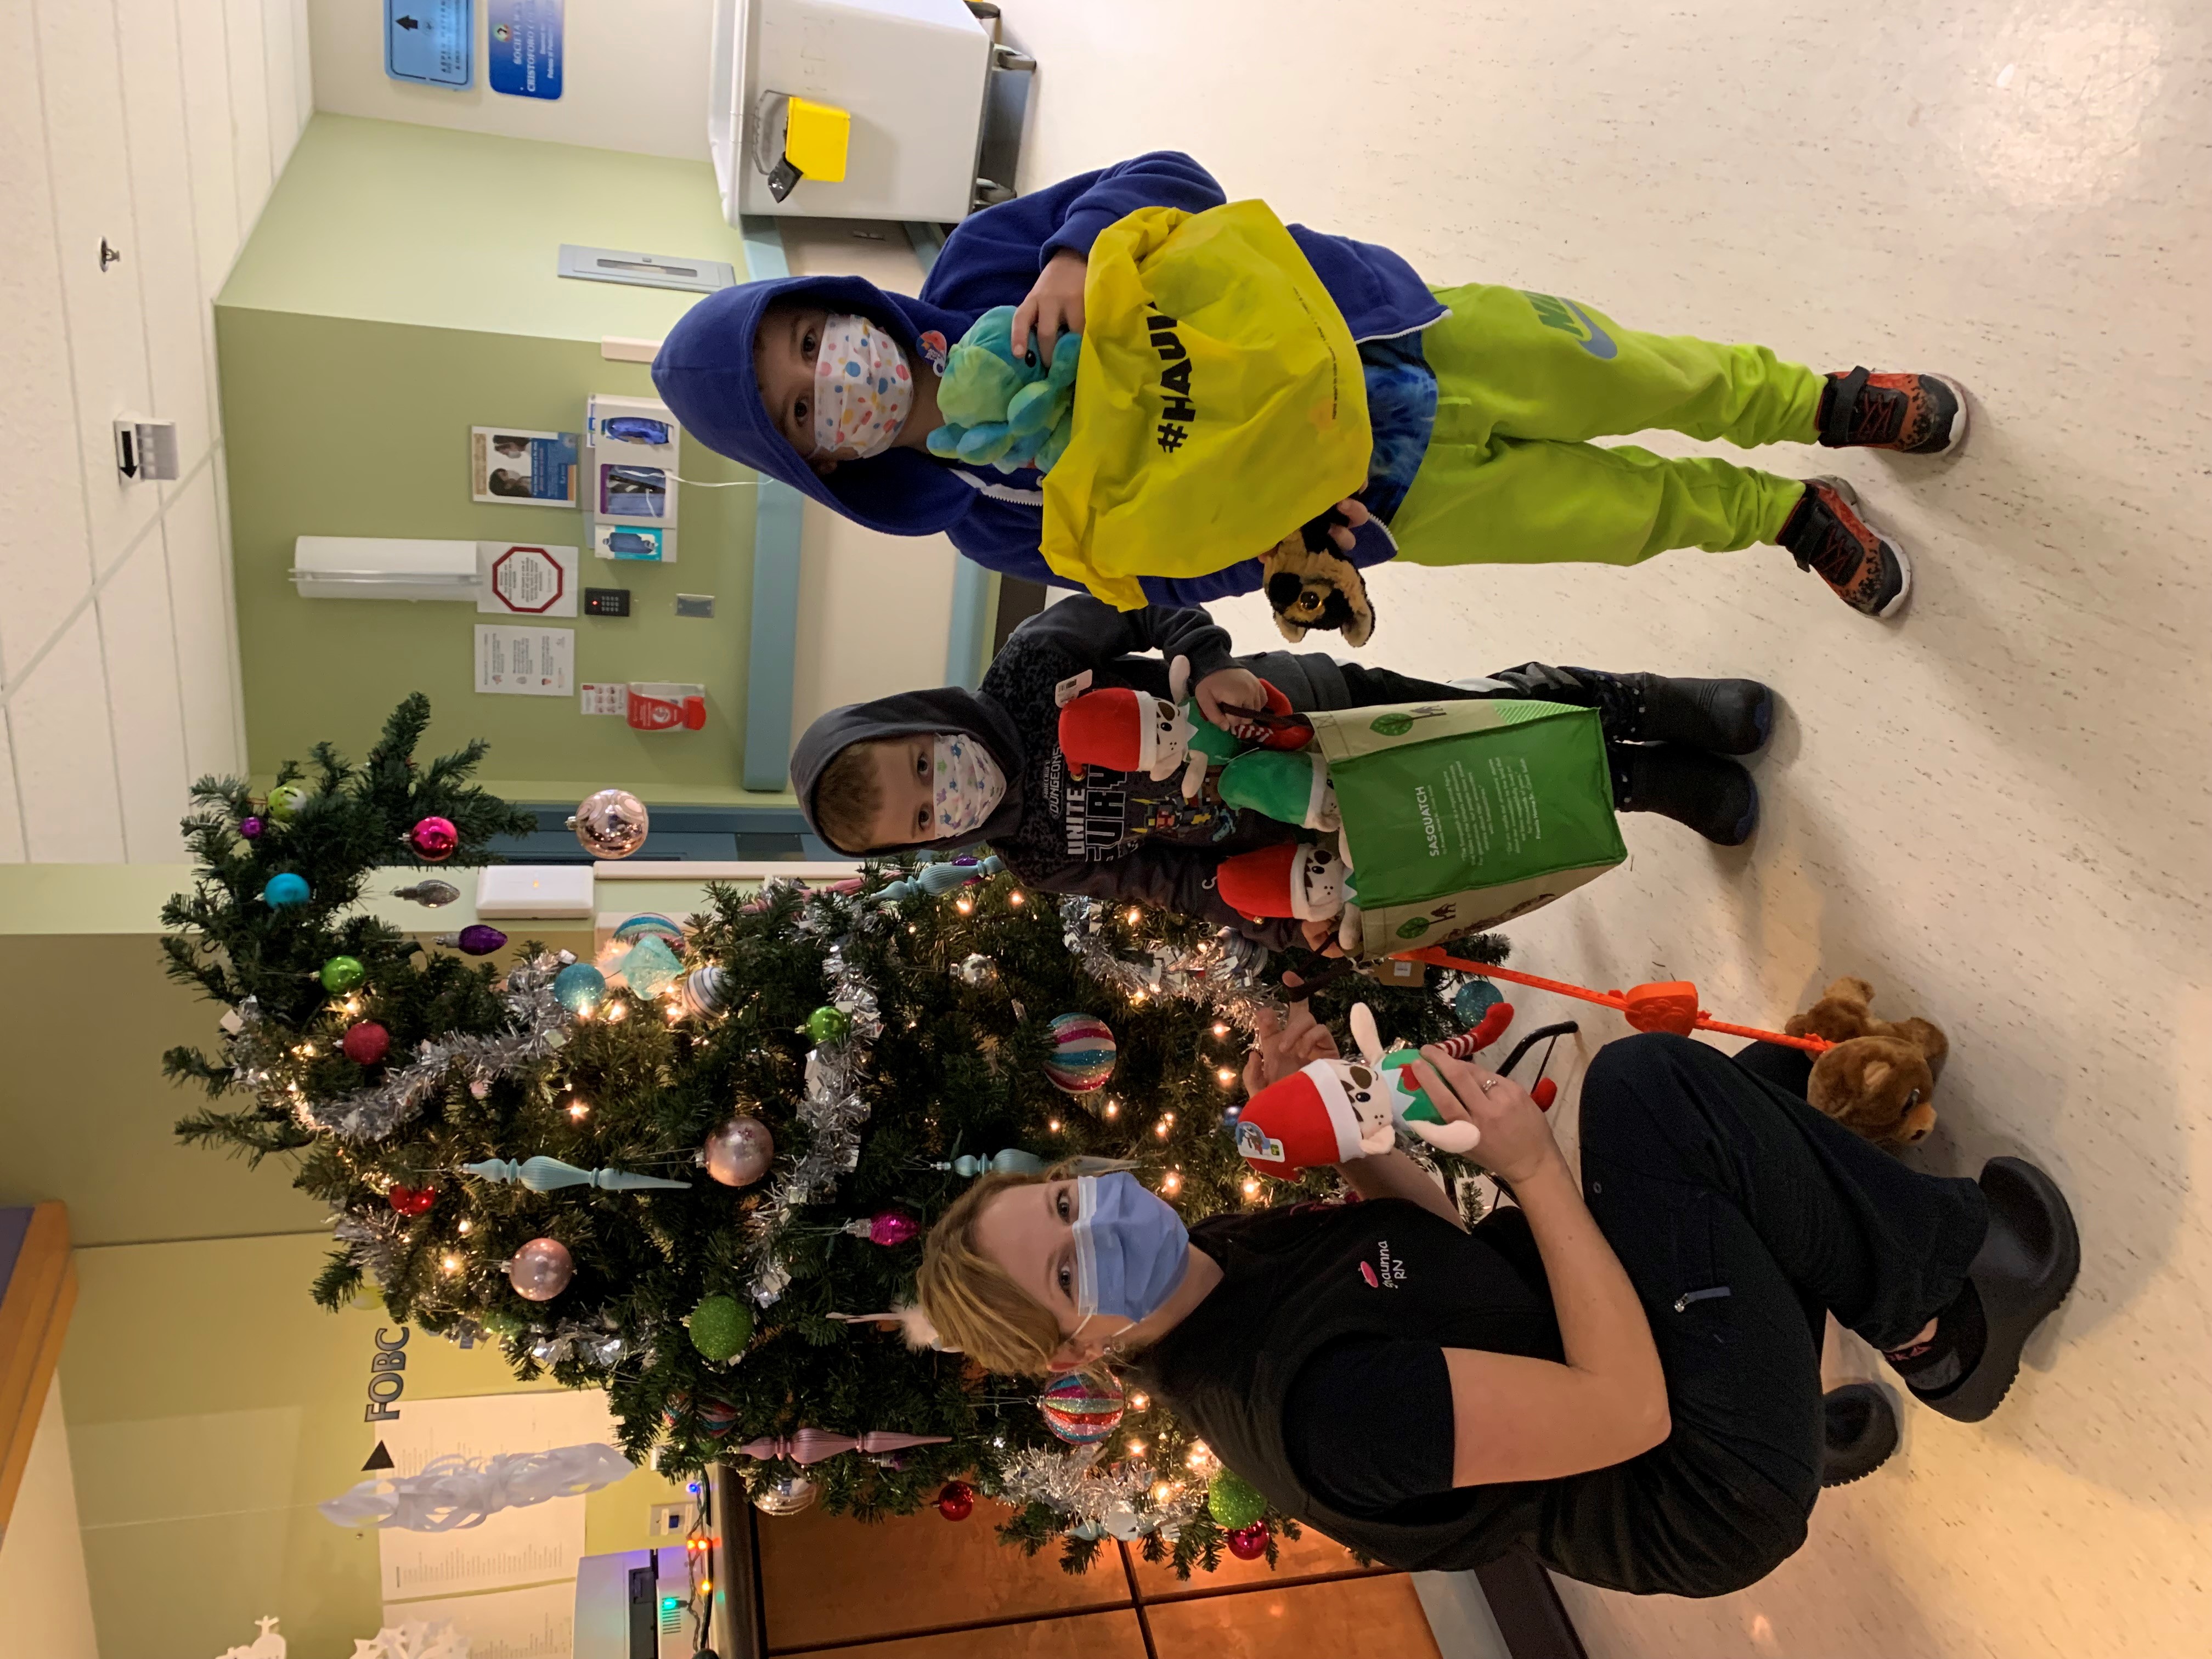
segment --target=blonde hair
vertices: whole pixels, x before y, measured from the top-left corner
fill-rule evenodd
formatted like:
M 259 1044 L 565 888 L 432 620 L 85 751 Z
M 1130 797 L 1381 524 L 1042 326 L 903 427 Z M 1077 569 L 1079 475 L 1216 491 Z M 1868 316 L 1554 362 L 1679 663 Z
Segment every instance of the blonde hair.
M 1046 1376 L 1052 1358 L 1066 1340 L 1054 1313 L 1020 1287 L 1004 1269 L 978 1248 L 975 1234 L 984 1209 L 995 1196 L 1010 1189 L 1065 1178 L 1063 1170 L 1038 1175 L 993 1173 L 978 1179 L 949 1206 L 927 1236 L 917 1287 L 921 1307 L 945 1345 L 965 1353 L 989 1371 L 1007 1375 Z

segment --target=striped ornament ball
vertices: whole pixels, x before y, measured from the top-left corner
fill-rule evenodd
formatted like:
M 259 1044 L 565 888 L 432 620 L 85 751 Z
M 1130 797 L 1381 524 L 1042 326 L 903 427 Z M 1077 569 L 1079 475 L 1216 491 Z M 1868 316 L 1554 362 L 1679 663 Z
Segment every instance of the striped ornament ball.
M 1047 1078 L 1055 1087 L 1071 1095 L 1082 1096 L 1103 1088 L 1114 1074 L 1117 1049 L 1115 1036 L 1104 1022 L 1090 1014 L 1066 1013 L 1050 1021 L 1054 1050 L 1044 1066 Z
M 1064 1441 L 1079 1446 L 1096 1444 L 1109 1437 L 1119 1424 L 1124 1413 L 1124 1393 L 1120 1384 L 1109 1378 L 1096 1381 L 1074 1373 L 1055 1377 L 1039 1401 L 1040 1411 L 1053 1433 Z

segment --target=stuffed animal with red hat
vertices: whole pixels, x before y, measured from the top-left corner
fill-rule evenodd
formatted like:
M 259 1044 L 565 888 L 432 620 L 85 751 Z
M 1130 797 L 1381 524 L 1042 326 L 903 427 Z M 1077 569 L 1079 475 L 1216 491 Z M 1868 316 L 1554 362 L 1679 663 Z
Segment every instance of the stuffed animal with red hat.
M 1224 902 L 1242 915 L 1255 920 L 1289 918 L 1303 921 L 1340 920 L 1339 937 L 1347 951 L 1354 948 L 1359 938 L 1359 909 L 1345 895 L 1350 866 L 1340 851 L 1321 843 L 1285 842 L 1233 855 L 1222 860 L 1216 871 L 1216 891 Z
M 1235 1136 L 1237 1151 L 1257 1171 L 1286 1179 L 1304 1169 L 1387 1153 L 1401 1130 L 1442 1151 L 1464 1156 L 1480 1143 L 1480 1130 L 1464 1119 L 1445 1120 L 1407 1069 L 1419 1054 L 1409 1047 L 1381 1054 L 1371 1011 L 1362 1003 L 1352 1009 L 1352 1027 L 1363 1051 L 1358 1061 L 1334 1058 L 1317 1060 L 1255 1093 L 1239 1114 Z
M 1267 750 L 1301 749 L 1312 740 L 1311 726 L 1292 712 L 1288 699 L 1279 689 L 1261 679 L 1266 707 L 1254 711 L 1259 735 L 1250 742 L 1207 720 L 1189 691 L 1188 659 L 1178 656 L 1170 665 L 1170 697 L 1164 700 L 1126 686 L 1091 689 L 1093 676 L 1088 669 L 1056 686 L 1060 748 L 1078 775 L 1089 765 L 1164 780 L 1182 770 L 1182 793 L 1193 799 L 1201 790 L 1209 768 L 1226 765 L 1255 745 Z

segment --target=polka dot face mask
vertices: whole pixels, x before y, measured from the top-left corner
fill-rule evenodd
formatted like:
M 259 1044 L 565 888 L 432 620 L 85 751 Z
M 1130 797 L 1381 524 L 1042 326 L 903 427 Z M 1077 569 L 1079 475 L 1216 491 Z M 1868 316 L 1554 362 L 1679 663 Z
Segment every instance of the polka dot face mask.
M 1003 772 L 981 741 L 963 732 L 933 734 L 933 799 L 936 834 L 939 839 L 969 834 L 981 828 L 1005 798 L 1006 782 Z
M 842 456 L 845 451 L 864 459 L 877 455 L 892 445 L 912 409 L 915 386 L 904 355 L 890 334 L 860 315 L 829 314 L 816 356 L 813 434 L 818 454 Z

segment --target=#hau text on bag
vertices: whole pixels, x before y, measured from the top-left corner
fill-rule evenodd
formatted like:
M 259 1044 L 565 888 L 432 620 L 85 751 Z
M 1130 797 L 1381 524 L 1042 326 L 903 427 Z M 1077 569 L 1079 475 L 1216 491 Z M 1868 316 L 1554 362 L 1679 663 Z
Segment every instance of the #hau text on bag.
M 1044 480 L 1042 552 L 1050 568 L 1123 611 L 1146 605 L 1138 576 L 1199 576 L 1260 555 L 1364 484 L 1372 446 L 1364 385 L 1357 350 L 1343 318 L 1293 238 L 1262 202 L 1245 200 L 1193 215 L 1167 207 L 1139 210 L 1101 233 L 1088 258 L 1085 325 L 1069 446 Z

